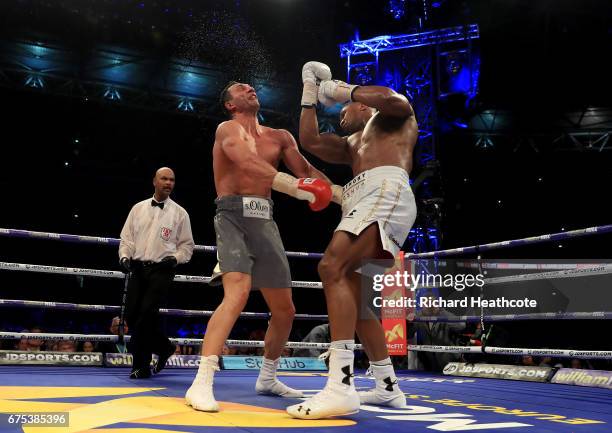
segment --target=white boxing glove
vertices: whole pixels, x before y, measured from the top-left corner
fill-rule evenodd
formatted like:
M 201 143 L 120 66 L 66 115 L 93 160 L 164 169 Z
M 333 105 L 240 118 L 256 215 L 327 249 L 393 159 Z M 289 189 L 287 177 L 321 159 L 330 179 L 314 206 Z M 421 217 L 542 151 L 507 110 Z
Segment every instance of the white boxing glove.
M 321 81 L 331 80 L 332 74 L 329 66 L 323 63 L 315 61 L 309 61 L 303 65 L 302 72 L 302 79 L 304 84 L 308 81 L 317 84 Z
M 302 80 L 304 85 L 301 103 L 301 107 L 311 107 L 315 106 L 317 102 L 318 86 L 319 82 L 323 80 L 330 80 L 332 76 L 330 68 L 324 63 L 314 61 L 310 61 L 305 63 L 302 69 Z
M 348 84 L 342 81 L 336 80 L 330 80 L 326 81 L 322 81 L 319 86 L 318 100 L 325 105 L 329 106 L 338 103 L 344 104 L 352 100 L 352 92 L 360 86 Z

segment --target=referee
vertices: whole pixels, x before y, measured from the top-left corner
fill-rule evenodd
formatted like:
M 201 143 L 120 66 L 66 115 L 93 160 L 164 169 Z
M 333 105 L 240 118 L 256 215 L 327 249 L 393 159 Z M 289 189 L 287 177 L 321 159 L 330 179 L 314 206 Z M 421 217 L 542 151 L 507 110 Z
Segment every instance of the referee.
M 159 310 L 161 303 L 165 301 L 175 275 L 176 265 L 190 261 L 194 248 L 194 244 L 188 213 L 169 197 L 175 186 L 175 175 L 170 168 L 164 167 L 157 170 L 153 182 L 155 190 L 153 198 L 146 199 L 133 206 L 122 229 L 119 250 L 120 263 L 122 270 L 130 275 L 126 305 L 126 320 L 132 329 L 130 346 L 133 357 L 133 365 L 130 377 L 134 379 L 147 378 L 163 369 L 168 358 L 174 354 L 175 347 L 166 336 L 160 320 Z M 159 360 L 151 372 L 150 365 L 153 352 L 159 356 Z

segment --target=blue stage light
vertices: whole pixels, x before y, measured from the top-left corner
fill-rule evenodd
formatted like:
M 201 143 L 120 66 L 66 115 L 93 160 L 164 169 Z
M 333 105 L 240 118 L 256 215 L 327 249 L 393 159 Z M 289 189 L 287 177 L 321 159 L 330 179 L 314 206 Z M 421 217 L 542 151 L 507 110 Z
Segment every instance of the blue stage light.
M 39 76 L 34 74 L 30 74 L 26 79 L 25 83 L 25 86 L 33 88 L 42 88 L 44 87 L 44 83 L 43 78 Z
M 196 110 L 195 109 L 192 102 L 187 98 L 181 98 L 179 102 L 177 108 L 178 110 L 186 112 L 193 112 Z
M 389 0 L 387 7 L 387 12 L 396 20 L 402 19 L 405 15 L 406 10 L 405 7 L 405 0 Z
M 103 95 L 104 98 L 110 100 L 121 100 L 121 96 L 117 89 L 116 89 L 112 87 L 108 87 L 105 91 Z

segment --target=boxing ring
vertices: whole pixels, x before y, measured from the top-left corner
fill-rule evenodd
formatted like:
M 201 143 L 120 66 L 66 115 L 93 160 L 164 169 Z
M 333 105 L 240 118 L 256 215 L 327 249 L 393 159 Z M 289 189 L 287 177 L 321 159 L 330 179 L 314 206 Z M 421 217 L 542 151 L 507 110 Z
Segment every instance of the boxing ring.
M 219 371 L 215 378 L 215 393 L 222 409 L 217 413 L 196 412 L 183 403 L 185 391 L 193 379 L 194 371 L 164 370 L 164 374 L 142 383 L 128 380 L 129 369 L 95 369 L 80 367 L 4 367 L 0 369 L 0 412 L 5 414 L 0 427 L 3 432 L 33 431 L 38 429 L 13 427 L 6 422 L 6 414 L 18 412 L 70 412 L 70 428 L 54 430 L 68 432 L 86 431 L 114 433 L 123 432 L 199 432 L 224 433 L 245 431 L 254 432 L 297 432 L 296 428 L 316 432 L 346 431 L 355 432 L 384 432 L 478 431 L 575 432 L 610 432 L 612 393 L 608 390 L 571 386 L 489 379 L 453 378 L 411 372 L 399 374 L 400 387 L 408 396 L 408 408 L 398 409 L 363 406 L 358 414 L 348 418 L 332 420 L 300 420 L 289 418 L 284 408 L 295 400 L 258 396 L 254 391 L 257 372 Z M 325 379 L 321 374 L 303 374 L 297 375 L 281 374 L 283 381 L 291 387 L 307 390 L 309 396 L 324 387 Z M 373 386 L 373 380 L 357 373 L 355 380 L 358 389 Z M 46 426 L 41 432 L 54 431 Z
M 244 371 L 220 370 L 215 377 L 215 394 L 222 408 L 218 413 L 196 412 L 184 404 L 184 394 L 195 376 L 195 371 L 167 368 L 161 374 L 146 380 L 129 380 L 129 368 L 66 367 L 22 365 L 0 365 L 0 432 L 82 432 L 91 431 L 111 433 L 210 432 L 294 432 L 296 428 L 324 432 L 338 431 L 363 432 L 496 431 L 500 430 L 538 432 L 612 432 L 612 390 L 560 384 L 443 375 L 412 371 L 398 371 L 399 386 L 407 396 L 408 406 L 400 409 L 362 405 L 359 413 L 349 417 L 326 420 L 297 420 L 287 416 L 285 408 L 296 400 L 256 395 L 254 391 L 258 370 Z M 407 348 L 412 351 L 497 355 L 544 354 L 549 351 L 559 358 L 612 359 L 612 351 L 598 351 L 478 346 L 438 346 L 412 345 Z M 611 225 L 410 256 L 416 258 L 443 257 L 573 238 L 612 232 Z M 116 271 L 18 263 L 0 262 L 0 270 L 94 277 L 121 280 L 125 275 Z M 119 312 L 120 306 L 83 304 L 23 299 L 0 299 L 1 308 L 42 308 L 66 311 Z M 590 313 L 542 313 L 507 316 L 464 316 L 451 319 L 459 321 L 555 319 L 610 319 L 612 313 L 603 311 Z M 118 239 L 5 229 L 0 229 L 0 236 L 52 240 L 63 242 L 118 245 Z M 278 372 L 284 382 L 310 396 L 322 389 L 326 380 L 326 372 Z M 77 334 L 0 332 L 0 339 L 27 339 L 117 342 L 118 336 Z M 69 425 L 64 427 L 30 426 L 9 421 L 11 415 L 25 412 L 64 413 L 69 415 Z M 544 269 L 543 275 L 565 278 L 590 272 L 612 273 L 612 269 L 611 268 Z M 167 315 L 206 317 L 213 311 L 164 309 L 160 313 Z M 356 372 L 355 383 L 358 389 L 372 388 L 375 380 L 363 372 Z M 176 275 L 175 282 L 207 283 L 211 278 L 204 276 Z M 227 346 L 263 347 L 263 341 L 227 340 Z M 288 342 L 287 347 L 325 349 L 329 345 L 321 343 Z M 321 283 L 313 281 L 293 281 L 293 287 L 321 289 Z M 296 320 L 326 321 L 326 315 L 296 314 Z M 200 345 L 201 339 L 171 338 L 178 345 Z M 287 252 L 288 257 L 321 258 L 319 253 Z M 269 318 L 268 313 L 244 312 L 240 318 Z M 196 251 L 215 252 L 214 246 L 196 246 Z M 445 321 L 439 317 L 418 317 L 416 321 Z

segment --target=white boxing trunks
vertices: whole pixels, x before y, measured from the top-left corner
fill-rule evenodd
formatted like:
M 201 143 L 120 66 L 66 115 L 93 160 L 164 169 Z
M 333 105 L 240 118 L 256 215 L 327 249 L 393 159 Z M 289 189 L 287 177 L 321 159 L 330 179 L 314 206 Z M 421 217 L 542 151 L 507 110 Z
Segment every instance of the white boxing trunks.
M 378 223 L 382 247 L 395 257 L 401 249 L 416 218 L 417 211 L 415 199 L 409 183 L 408 173 L 404 169 L 394 166 L 381 166 L 363 172 L 359 174 L 343 187 L 342 206 L 342 219 L 335 231 L 345 231 L 357 235 L 374 222 Z

